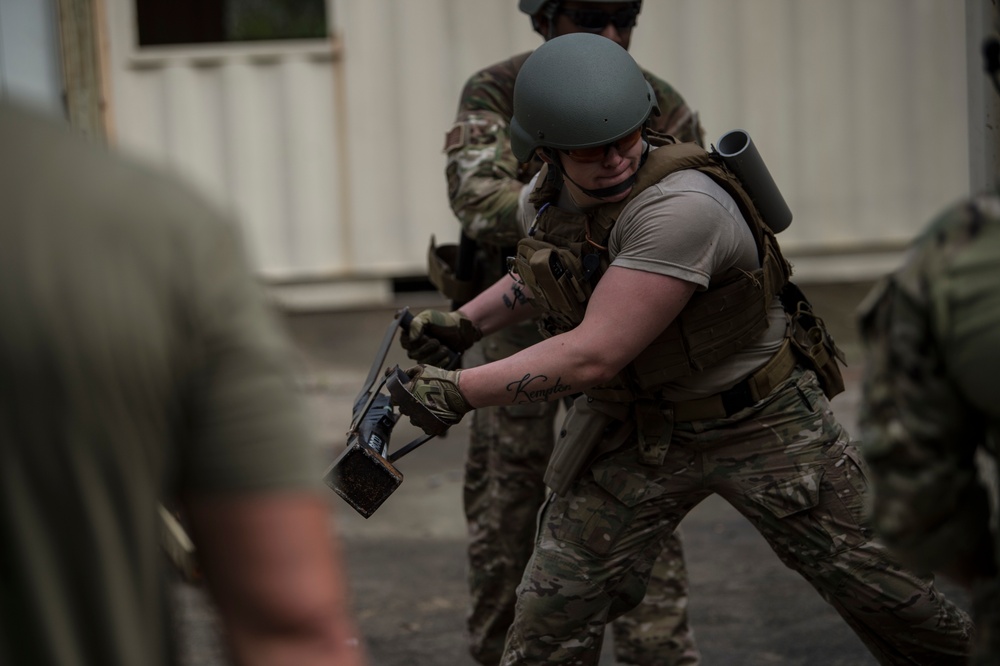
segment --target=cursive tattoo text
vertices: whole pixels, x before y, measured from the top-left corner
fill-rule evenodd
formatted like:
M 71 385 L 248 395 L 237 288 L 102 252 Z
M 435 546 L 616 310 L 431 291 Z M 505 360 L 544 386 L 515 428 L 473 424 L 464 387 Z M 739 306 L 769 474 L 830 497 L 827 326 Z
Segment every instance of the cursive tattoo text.
M 509 392 L 513 392 L 512 404 L 531 402 L 545 402 L 557 394 L 571 390 L 570 386 L 561 384 L 561 377 L 556 380 L 554 385 L 548 387 L 534 388 L 538 383 L 547 381 L 549 377 L 542 375 L 531 376 L 529 373 L 519 380 L 509 383 L 506 388 Z

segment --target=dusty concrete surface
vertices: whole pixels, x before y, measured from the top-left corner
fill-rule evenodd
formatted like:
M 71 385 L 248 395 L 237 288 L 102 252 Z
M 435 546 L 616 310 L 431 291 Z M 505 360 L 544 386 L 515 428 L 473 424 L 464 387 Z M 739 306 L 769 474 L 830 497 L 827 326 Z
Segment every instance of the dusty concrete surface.
M 464 639 L 465 587 L 465 532 L 461 507 L 461 480 L 467 429 L 462 423 L 442 439 L 435 439 L 397 462 L 405 481 L 367 521 L 331 492 L 337 530 L 345 544 L 356 612 L 374 666 L 471 666 Z M 877 663 L 837 615 L 801 578 L 783 566 L 755 530 L 726 503 L 713 497 L 698 506 L 682 524 L 691 584 L 690 614 L 705 664 L 861 665 Z M 363 380 L 394 308 L 291 316 L 287 322 L 301 353 L 301 384 L 329 436 L 325 449 L 317 452 L 317 470 L 321 474 L 342 446 L 350 415 L 350 404 Z M 834 409 L 851 433 L 855 428 L 861 366 L 854 330 L 854 310 L 869 286 L 861 284 L 803 286 L 848 356 L 848 390 L 834 400 Z M 184 659 L 187 666 L 213 666 L 224 663 L 211 608 L 201 591 L 179 583 L 176 587 Z M 399 304 L 418 309 L 442 305 L 434 295 L 416 294 L 399 298 Z M 393 451 L 417 434 L 409 424 L 399 425 L 393 435 Z M 968 602 L 959 590 L 942 582 L 944 592 L 963 606 Z M 407 362 L 397 345 L 388 360 L 405 366 Z M 613 664 L 606 644 L 601 665 Z

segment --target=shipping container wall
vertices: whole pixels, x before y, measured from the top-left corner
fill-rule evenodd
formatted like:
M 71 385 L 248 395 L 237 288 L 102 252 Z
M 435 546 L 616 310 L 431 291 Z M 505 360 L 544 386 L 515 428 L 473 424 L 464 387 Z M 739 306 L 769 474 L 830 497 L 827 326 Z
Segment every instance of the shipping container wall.
M 135 0 L 104 0 L 107 20 L 107 55 L 113 137 L 122 148 L 168 167 L 197 186 L 240 220 L 259 273 L 298 307 L 334 306 L 390 298 L 392 279 L 424 274 L 429 237 L 452 242 L 459 229 L 447 205 L 442 146 L 464 79 L 477 69 L 541 43 L 514 0 L 327 0 L 329 38 L 184 46 L 139 46 Z M 794 214 L 792 226 L 779 237 L 802 278 L 833 279 L 878 273 L 898 259 L 898 249 L 941 207 L 968 190 L 964 4 L 945 0 L 646 0 L 630 49 L 640 64 L 674 84 L 701 117 L 709 143 L 736 127 L 749 132 Z
M 710 142 L 734 127 L 748 131 L 794 214 L 792 225 L 779 238 L 800 276 L 826 279 L 878 273 L 896 264 L 899 248 L 942 206 L 967 193 L 969 186 L 965 27 L 964 3 L 945 0 L 753 0 L 652 0 L 646 2 L 631 48 L 638 61 L 673 83 L 700 113 Z

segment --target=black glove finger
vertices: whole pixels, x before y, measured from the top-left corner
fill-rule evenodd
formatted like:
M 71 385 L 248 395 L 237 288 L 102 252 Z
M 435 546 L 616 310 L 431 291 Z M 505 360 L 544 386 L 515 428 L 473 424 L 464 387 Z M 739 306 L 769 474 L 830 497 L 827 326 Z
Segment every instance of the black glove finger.
M 407 351 L 407 356 L 411 359 L 425 365 L 432 365 L 440 367 L 445 366 L 451 358 L 452 354 L 449 349 L 436 340 L 428 338 L 418 347 L 414 347 Z
M 439 341 L 444 345 L 452 349 L 463 349 L 469 345 L 464 344 L 459 331 L 456 327 L 443 327 L 429 324 L 424 327 L 423 334 Z
M 407 351 L 407 355 L 410 359 L 420 361 L 419 357 L 434 353 L 441 343 L 433 338 L 421 335 L 415 338 L 400 338 L 401 346 Z
M 451 362 L 454 354 L 446 347 L 442 345 L 433 353 L 429 354 L 423 359 L 420 362 L 427 365 L 438 367 L 447 367 Z
M 400 344 L 404 350 L 409 350 L 419 343 L 422 344 L 422 340 L 426 340 L 426 336 L 421 335 L 415 338 L 411 338 L 407 331 L 402 331 L 400 335 Z

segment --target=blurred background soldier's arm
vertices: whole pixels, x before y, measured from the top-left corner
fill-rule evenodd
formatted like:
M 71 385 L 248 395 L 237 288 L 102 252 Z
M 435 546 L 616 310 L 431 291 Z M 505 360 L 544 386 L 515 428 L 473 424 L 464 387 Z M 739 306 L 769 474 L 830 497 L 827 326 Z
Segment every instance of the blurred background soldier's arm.
M 470 78 L 462 91 L 455 123 L 446 135 L 444 150 L 447 156 L 446 173 L 449 199 L 452 209 L 462 226 L 463 233 L 481 244 L 496 246 L 514 246 L 523 235 L 516 218 L 518 197 L 522 186 L 538 171 L 540 164 L 519 164 L 510 149 L 509 122 L 512 115 L 512 92 L 517 73 L 528 54 L 524 53 L 480 72 Z M 486 275 L 487 285 L 495 280 L 499 269 L 494 267 L 492 280 Z

